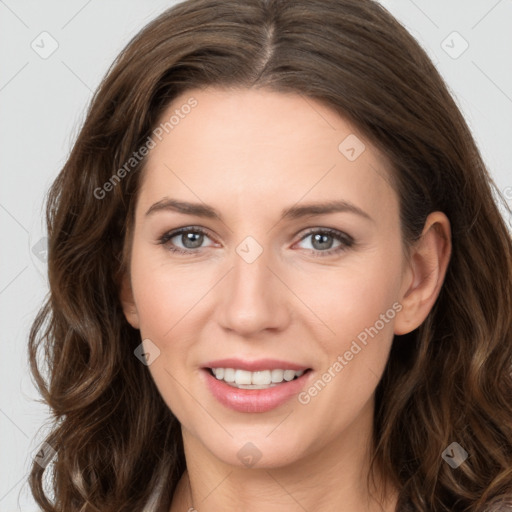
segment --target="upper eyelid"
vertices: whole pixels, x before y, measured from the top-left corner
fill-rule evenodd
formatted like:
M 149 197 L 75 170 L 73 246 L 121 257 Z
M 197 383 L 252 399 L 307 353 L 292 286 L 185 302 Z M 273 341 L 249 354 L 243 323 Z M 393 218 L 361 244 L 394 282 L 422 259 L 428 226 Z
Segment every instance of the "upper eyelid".
M 167 231 L 163 236 L 169 235 L 171 239 L 172 238 L 181 234 L 188 232 L 198 232 L 206 235 L 214 240 L 216 239 L 207 228 L 205 228 L 198 226 L 184 226 L 182 227 Z

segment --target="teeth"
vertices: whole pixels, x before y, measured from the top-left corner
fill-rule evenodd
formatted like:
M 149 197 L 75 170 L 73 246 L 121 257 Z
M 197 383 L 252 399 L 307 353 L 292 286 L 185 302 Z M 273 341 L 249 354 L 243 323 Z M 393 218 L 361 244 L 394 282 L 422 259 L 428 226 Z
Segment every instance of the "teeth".
M 295 376 L 295 372 L 292 370 L 285 370 L 284 373 L 284 380 L 289 381 L 293 380 L 293 379 Z
M 235 370 L 231 368 L 226 368 L 228 369 L 220 369 L 224 371 L 224 380 L 229 383 L 235 382 Z
M 284 370 L 276 369 L 275 369 L 271 371 L 271 378 L 273 383 L 277 383 L 282 382 L 282 381 L 284 377 Z
M 260 371 L 252 372 L 251 377 L 251 383 L 257 385 L 270 385 L 272 382 L 271 375 L 271 371 L 269 370 L 262 370 L 264 371 Z
M 284 370 L 280 369 L 256 371 L 254 372 L 238 369 L 228 368 L 212 368 L 212 372 L 218 380 L 223 380 L 227 383 L 243 389 L 263 389 L 274 386 L 283 382 L 283 380 L 287 382 L 299 377 L 304 373 L 304 371 Z
M 251 372 L 243 370 L 237 369 L 235 372 L 235 383 L 239 385 L 242 384 L 247 385 L 252 384 L 251 379 Z

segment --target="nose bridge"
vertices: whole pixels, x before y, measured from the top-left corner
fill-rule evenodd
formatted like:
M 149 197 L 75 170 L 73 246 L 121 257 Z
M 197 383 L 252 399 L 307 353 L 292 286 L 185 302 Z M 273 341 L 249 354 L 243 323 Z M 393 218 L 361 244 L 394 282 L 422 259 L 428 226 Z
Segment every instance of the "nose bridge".
M 248 296 L 249 297 L 254 293 L 259 293 L 264 290 L 266 282 L 271 274 L 267 267 L 269 264 L 269 252 L 268 248 L 264 249 L 262 245 L 252 236 L 248 236 L 235 248 L 234 267 L 232 279 L 234 288 L 233 292 L 238 294 L 242 291 L 242 297 Z
M 254 237 L 248 236 L 235 248 L 232 263 L 233 269 L 228 275 L 222 292 L 226 295 L 222 301 L 222 312 L 221 316 L 224 327 L 237 331 L 246 335 L 267 328 L 282 327 L 287 318 L 286 298 L 282 285 L 273 275 L 269 268 L 272 264 L 272 256 L 268 249 L 263 247 Z

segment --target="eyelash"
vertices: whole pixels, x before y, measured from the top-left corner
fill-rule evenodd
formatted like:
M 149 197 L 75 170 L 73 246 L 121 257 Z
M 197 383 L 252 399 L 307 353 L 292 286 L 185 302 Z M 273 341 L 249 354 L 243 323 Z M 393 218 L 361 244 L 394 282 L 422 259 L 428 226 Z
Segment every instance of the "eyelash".
M 330 228 L 317 228 L 307 232 L 300 240 L 301 241 L 312 235 L 319 234 L 328 235 L 342 243 L 337 248 L 331 249 L 325 251 L 310 249 L 310 253 L 315 257 L 323 257 L 330 256 L 336 253 L 341 253 L 354 245 L 354 239 L 349 235 L 340 231 Z M 167 250 L 179 254 L 188 255 L 199 252 L 197 250 L 191 249 L 185 250 L 172 246 L 168 242 L 173 238 L 184 233 L 198 233 L 206 236 L 210 238 L 207 232 L 203 228 L 192 226 L 187 226 L 176 230 L 165 233 L 159 238 L 158 243 L 159 244 L 166 246 Z

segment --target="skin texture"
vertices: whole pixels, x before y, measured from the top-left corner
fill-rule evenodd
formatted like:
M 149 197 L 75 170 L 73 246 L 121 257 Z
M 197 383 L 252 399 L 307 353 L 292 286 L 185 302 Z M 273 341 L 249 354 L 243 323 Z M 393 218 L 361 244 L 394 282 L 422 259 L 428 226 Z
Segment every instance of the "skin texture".
M 400 232 L 398 196 L 390 184 L 388 167 L 383 157 L 350 124 L 322 104 L 299 95 L 259 90 L 226 90 L 211 88 L 186 92 L 169 106 L 163 120 L 193 96 L 199 104 L 150 151 L 136 208 L 130 270 L 120 291 L 126 319 L 161 351 L 149 368 L 162 397 L 181 423 L 188 469 L 180 482 L 171 511 L 186 510 L 193 505 L 200 512 L 224 510 L 267 511 L 393 511 L 397 496 L 391 491 L 382 508 L 370 499 L 366 483 L 374 406 L 374 392 L 385 367 L 394 334 L 405 334 L 421 324 L 434 304 L 443 281 L 451 250 L 449 221 L 443 213 L 433 212 L 427 219 L 422 238 L 406 253 Z M 199 374 L 206 361 L 227 357 L 282 359 L 312 368 L 308 381 L 310 386 L 349 349 L 359 334 L 377 322 L 395 304 L 395 313 L 357 355 L 306 405 L 294 399 L 266 413 L 241 413 L 225 408 L 210 394 Z M 281 211 L 290 206 L 344 199 L 367 213 L 371 220 L 351 212 L 339 212 L 280 221 Z M 171 253 L 168 244 L 158 244 L 161 235 L 184 226 L 200 226 L 208 232 L 200 249 L 189 249 L 189 255 Z M 211 205 L 222 215 L 223 221 L 164 210 L 145 215 L 152 205 L 167 198 Z M 353 237 L 353 245 L 324 256 L 344 243 L 332 237 L 332 248 L 326 248 L 305 233 L 311 228 L 333 228 Z M 365 143 L 365 150 L 352 162 L 337 147 L 351 133 Z M 253 263 L 247 263 L 235 250 L 250 235 L 264 251 Z M 255 444 L 262 456 L 255 465 L 247 469 L 236 454 L 248 442 Z M 183 236 L 171 238 L 177 248 L 185 249 Z

